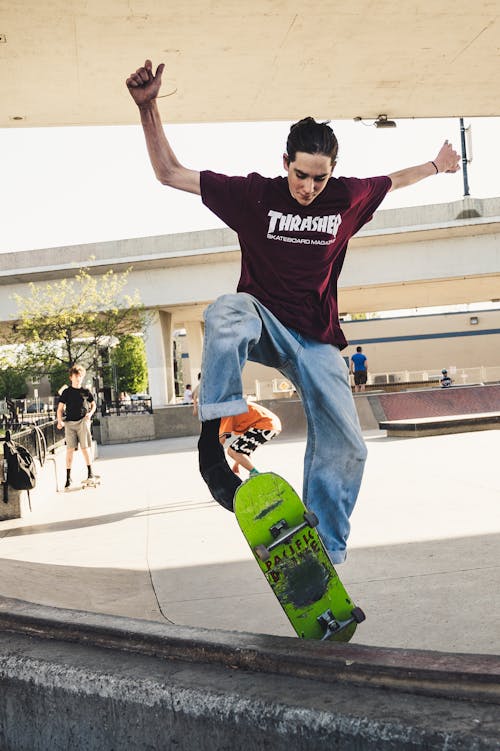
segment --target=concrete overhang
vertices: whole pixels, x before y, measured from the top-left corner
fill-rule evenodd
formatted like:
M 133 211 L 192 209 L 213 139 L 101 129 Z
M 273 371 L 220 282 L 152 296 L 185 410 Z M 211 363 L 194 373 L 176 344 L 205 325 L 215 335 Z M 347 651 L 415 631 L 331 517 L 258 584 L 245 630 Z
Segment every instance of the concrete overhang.
M 124 79 L 148 58 L 166 63 L 163 93 L 172 95 L 160 100 L 161 115 L 170 122 L 266 121 L 296 119 L 307 114 L 334 119 L 375 118 L 383 112 L 392 118 L 475 116 L 499 116 L 499 100 L 493 91 L 498 75 L 500 27 L 500 2 L 496 0 L 441 0 L 437 3 L 423 3 L 412 0 L 359 1 L 263 0 L 239 4 L 231 0 L 196 0 L 182 4 L 161 0 L 79 0 L 70 3 L 65 0 L 0 0 L 0 127 L 128 124 L 138 122 L 137 112 L 125 88 Z
M 0 254 L 0 285 L 20 284 L 32 281 L 41 281 L 73 276 L 81 266 L 88 268 L 90 273 L 101 274 L 109 270 L 122 271 L 131 267 L 136 271 L 208 264 L 239 262 L 240 252 L 237 234 L 229 229 L 223 228 L 176 234 L 93 243 Z M 379 210 L 372 221 L 350 241 L 350 250 L 375 246 L 401 244 L 409 241 L 431 243 L 438 240 L 500 233 L 500 198 L 474 199 L 469 198 L 450 203 L 401 209 Z M 453 277 L 453 268 L 448 271 Z
M 446 204 L 379 211 L 371 222 L 351 241 L 339 287 L 339 309 L 345 313 L 376 311 L 487 301 L 499 298 L 500 285 L 500 198 L 469 199 Z M 213 229 L 204 231 L 37 250 L 0 255 L 0 285 L 4 288 L 0 317 L 7 321 L 14 313 L 8 289 L 23 293 L 22 286 L 32 281 L 44 281 L 74 276 L 80 267 L 88 267 L 91 273 L 100 274 L 109 270 L 122 271 L 132 266 L 131 288 L 139 288 L 145 306 L 174 311 L 176 326 L 184 320 L 200 320 L 204 306 L 219 295 L 235 289 L 239 273 L 240 253 L 237 237 L 230 229 Z

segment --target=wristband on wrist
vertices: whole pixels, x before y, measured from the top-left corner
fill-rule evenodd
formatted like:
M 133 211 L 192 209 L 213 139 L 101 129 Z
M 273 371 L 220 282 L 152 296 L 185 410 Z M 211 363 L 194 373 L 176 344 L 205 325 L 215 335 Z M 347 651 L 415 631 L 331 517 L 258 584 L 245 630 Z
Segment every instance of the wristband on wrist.
M 435 167 L 436 173 L 437 175 L 439 172 L 439 170 L 436 164 L 433 160 L 431 160 L 431 164 Z

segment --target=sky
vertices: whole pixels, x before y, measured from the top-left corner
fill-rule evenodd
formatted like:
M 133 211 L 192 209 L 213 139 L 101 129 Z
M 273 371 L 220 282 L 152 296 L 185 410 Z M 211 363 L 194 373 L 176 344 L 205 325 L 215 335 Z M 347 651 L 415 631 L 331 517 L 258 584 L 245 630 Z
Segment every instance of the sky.
M 0 129 L 0 146 L 2 181 L 0 236 L 0 252 L 16 251 L 214 228 L 224 225 L 203 206 L 199 197 L 182 193 L 160 185 L 150 167 L 141 126 L 102 127 L 22 128 Z M 268 176 L 283 175 L 282 157 L 290 122 L 248 123 L 165 125 L 167 135 L 181 163 L 193 169 L 210 169 L 228 174 L 247 174 L 253 170 Z M 334 174 L 360 177 L 383 174 L 433 159 L 446 138 L 460 151 L 460 128 L 458 119 L 398 120 L 397 128 L 383 130 L 350 121 L 331 121 L 339 141 L 339 158 Z M 500 196 L 500 152 L 498 145 L 500 118 L 472 118 L 465 121 L 472 131 L 473 159 L 469 167 L 470 194 L 474 197 Z M 463 178 L 461 172 L 454 175 L 439 175 L 388 195 L 380 208 L 443 203 L 461 199 L 463 195 Z

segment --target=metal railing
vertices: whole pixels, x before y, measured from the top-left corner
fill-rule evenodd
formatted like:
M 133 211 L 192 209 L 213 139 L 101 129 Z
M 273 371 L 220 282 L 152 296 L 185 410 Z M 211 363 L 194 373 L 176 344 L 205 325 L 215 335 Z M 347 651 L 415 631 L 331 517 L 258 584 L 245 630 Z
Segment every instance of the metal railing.
M 54 453 L 55 449 L 64 444 L 64 430 L 58 430 L 56 421 L 52 419 L 42 419 L 37 422 L 23 423 L 17 423 L 13 422 L 7 425 L 4 431 L 0 431 L 0 451 L 3 455 L 3 440 L 5 440 L 5 430 L 10 431 L 10 437 L 17 443 L 25 447 L 30 453 L 34 457 L 38 458 L 42 466 L 44 464 L 48 454 Z
M 153 413 L 152 401 L 151 397 L 142 397 L 138 399 L 107 401 L 103 401 L 101 402 L 97 411 L 101 413 L 101 416 L 112 415 L 125 415 Z
M 369 372 L 367 384 L 371 385 L 380 385 L 398 383 L 410 383 L 427 382 L 432 383 L 440 380 L 442 376 L 441 369 L 429 368 L 424 370 L 412 371 L 408 370 L 377 373 L 373 373 Z M 500 382 L 500 366 L 482 366 L 467 368 L 455 368 L 449 365 L 448 370 L 448 375 L 452 378 L 454 385 L 469 385 Z

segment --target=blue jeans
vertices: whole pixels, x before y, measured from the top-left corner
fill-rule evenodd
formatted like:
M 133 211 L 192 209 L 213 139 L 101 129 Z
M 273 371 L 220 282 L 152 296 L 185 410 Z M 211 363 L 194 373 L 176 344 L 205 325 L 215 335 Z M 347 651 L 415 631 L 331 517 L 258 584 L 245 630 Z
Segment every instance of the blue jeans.
M 293 383 L 302 400 L 307 420 L 307 444 L 304 465 L 303 499 L 306 506 L 316 514 L 319 520 L 319 530 L 333 563 L 342 563 L 346 556 L 346 544 L 350 529 L 349 521 L 360 487 L 367 451 L 363 440 L 350 386 L 347 366 L 337 347 L 311 340 L 286 327 L 254 297 L 245 292 L 221 296 L 205 310 L 205 331 L 202 374 L 199 397 L 199 416 L 202 421 L 247 412 L 247 405 L 243 395 L 241 372 L 247 359 L 275 368 Z

